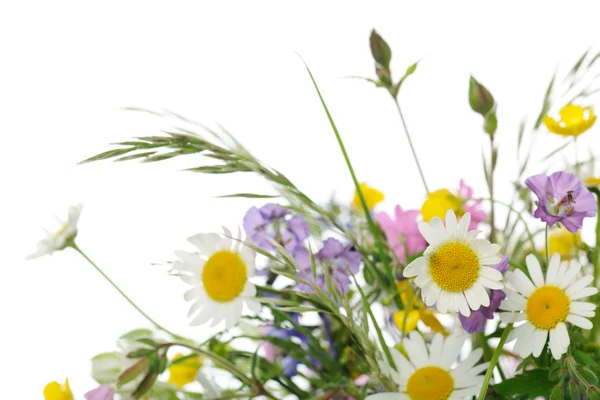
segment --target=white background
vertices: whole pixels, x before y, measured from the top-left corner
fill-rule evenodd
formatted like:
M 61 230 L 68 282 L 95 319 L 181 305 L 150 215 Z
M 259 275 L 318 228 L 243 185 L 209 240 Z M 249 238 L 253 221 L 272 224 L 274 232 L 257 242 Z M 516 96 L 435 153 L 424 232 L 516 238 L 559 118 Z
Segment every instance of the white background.
M 431 189 L 456 186 L 461 177 L 474 186 L 477 195 L 486 195 L 480 153 L 487 145 L 480 118 L 471 111 L 467 102 L 468 75 L 473 74 L 491 90 L 498 102 L 500 159 L 498 169 L 498 197 L 510 199 L 510 179 L 515 176 L 515 138 L 521 116 L 539 113 L 543 94 L 557 64 L 570 66 L 584 50 L 600 41 L 598 2 L 426 2 L 256 2 L 15 2 L 0 4 L 0 213 L 0 342 L 2 399 L 40 399 L 45 383 L 69 377 L 77 400 L 95 385 L 89 376 L 90 357 L 113 349 L 116 336 L 147 324 L 78 254 L 68 250 L 30 263 L 24 260 L 43 233 L 39 225 L 53 227 L 53 215 L 64 217 L 68 205 L 80 201 L 85 204 L 78 241 L 81 247 L 154 318 L 171 329 L 201 338 L 207 335 L 205 328 L 188 329 L 182 295 L 185 285 L 166 274 L 166 267 L 150 265 L 171 260 L 173 250 L 186 247 L 185 238 L 191 234 L 239 224 L 247 207 L 261 202 L 213 198 L 218 195 L 246 191 L 265 192 L 270 188 L 262 182 L 241 176 L 223 179 L 177 171 L 198 165 L 192 159 L 148 165 L 104 162 L 77 167 L 76 162 L 109 148 L 107 144 L 136 136 L 157 134 L 163 123 L 147 115 L 119 111 L 123 106 L 169 109 L 209 124 L 222 123 L 258 156 L 285 173 L 311 196 L 324 202 L 334 191 L 340 200 L 351 201 L 352 184 L 327 121 L 296 50 L 309 63 L 347 145 L 359 177 L 384 191 L 388 199 L 380 208 L 390 211 L 396 203 L 419 208 L 424 193 L 393 105 L 385 91 L 360 81 L 340 78 L 351 75 L 374 76 L 367 38 L 373 26 L 391 43 L 396 77 L 416 60 L 423 59 L 416 73 L 404 85 L 400 99 Z M 543 132 L 536 158 L 561 144 L 563 139 Z M 582 137 L 580 153 L 591 143 L 599 144 L 599 125 Z

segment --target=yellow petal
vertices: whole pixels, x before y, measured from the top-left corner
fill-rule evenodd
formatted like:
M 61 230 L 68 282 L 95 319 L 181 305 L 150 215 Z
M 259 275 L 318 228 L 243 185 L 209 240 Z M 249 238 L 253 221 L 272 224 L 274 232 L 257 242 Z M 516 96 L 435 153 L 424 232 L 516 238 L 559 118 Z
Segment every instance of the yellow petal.
M 566 126 L 580 124 L 584 119 L 584 108 L 576 105 L 568 104 L 562 108 L 560 112 L 560 116 L 562 121 L 564 122 Z
M 181 388 L 186 384 L 194 381 L 197 373 L 203 364 L 202 358 L 198 356 L 187 358 L 187 359 L 181 362 L 173 364 L 169 367 L 170 376 L 169 377 L 168 382 L 173 384 Z M 173 357 L 172 361 L 175 361 L 185 356 L 183 354 L 179 353 Z
M 404 333 L 408 333 L 415 329 L 420 318 L 420 312 L 417 310 L 412 310 L 408 312 L 406 319 L 406 323 Z M 394 314 L 393 319 L 396 326 L 398 330 L 402 331 L 404 320 L 405 311 L 399 311 Z
M 435 313 L 430 310 L 420 310 L 420 318 L 423 323 L 427 326 L 434 332 L 441 332 L 445 335 L 448 335 L 445 329 L 438 319 L 435 317 Z
M 64 387 L 57 382 L 51 382 L 46 385 L 43 392 L 45 400 L 73 400 L 73 396 L 69 386 L 68 379 L 66 379 Z
M 563 127 L 561 127 L 559 123 L 553 118 L 549 116 L 545 116 L 543 120 L 544 123 L 548 130 L 552 133 L 561 135 L 566 136 L 568 136 L 568 134 Z
M 550 255 L 558 253 L 563 261 L 572 259 L 576 256 L 581 242 L 581 237 L 579 232 L 574 234 L 563 228 L 559 229 L 556 229 L 551 232 L 548 242 Z
M 425 222 L 429 222 L 433 217 L 437 217 L 444 219 L 447 211 L 451 209 L 457 212 L 457 216 L 459 217 L 464 213 L 460 212 L 461 207 L 461 203 L 459 198 L 447 189 L 441 189 L 428 194 L 427 198 L 420 209 Z
M 600 177 L 588 177 L 583 180 L 584 184 L 589 187 L 592 186 L 600 186 Z
M 379 203 L 384 200 L 385 197 L 383 193 L 376 189 L 368 186 L 366 183 L 360 183 L 359 186 L 364 198 L 368 209 L 370 210 L 376 206 Z M 355 191 L 353 201 L 353 205 L 356 209 L 361 210 L 363 209 L 361 201 L 357 191 Z

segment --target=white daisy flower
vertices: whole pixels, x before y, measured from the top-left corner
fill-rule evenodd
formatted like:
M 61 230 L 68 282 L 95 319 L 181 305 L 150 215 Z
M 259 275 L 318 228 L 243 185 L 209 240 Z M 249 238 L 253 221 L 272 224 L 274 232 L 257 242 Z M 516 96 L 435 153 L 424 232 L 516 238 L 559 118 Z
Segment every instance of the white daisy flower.
M 471 218 L 469 213 L 465 213 L 458 224 L 454 211 L 448 210 L 445 221 L 445 227 L 441 219 L 435 217 L 428 223 L 422 221 L 418 223 L 419 230 L 429 244 L 423 255 L 412 262 L 402 271 L 405 277 L 416 277 L 414 282 L 421 290 L 421 296 L 425 304 L 429 307 L 436 305 L 438 310 L 443 313 L 450 311 L 459 312 L 465 316 L 469 316 L 472 310 L 477 310 L 481 306 L 489 306 L 490 300 L 487 289 L 502 290 L 503 274 L 490 266 L 500 263 L 501 257 L 497 254 L 501 247 L 484 239 L 475 238 L 480 231 L 468 231 Z
M 231 232 L 224 228 L 224 235 L 214 234 L 198 234 L 187 239 L 199 250 L 196 254 L 178 250 L 174 254 L 182 260 L 174 266 L 181 272 L 182 280 L 194 286 L 183 295 L 187 301 L 193 301 L 187 317 L 195 316 L 190 323 L 194 325 L 200 325 L 212 319 L 212 327 L 224 320 L 227 329 L 233 327 L 241 317 L 243 304 L 250 308 L 254 312 L 260 312 L 260 302 L 255 298 L 256 288 L 248 279 L 254 275 L 255 252 L 245 245 L 241 244 L 239 240 L 233 241 Z
M 26 257 L 26 259 L 34 259 L 46 255 L 51 255 L 56 251 L 65 249 L 68 246 L 69 242 L 75 238 L 77 234 L 77 224 L 83 207 L 82 203 L 69 208 L 67 221 L 59 220 L 60 224 L 60 228 L 54 232 L 46 231 L 46 237 L 38 242 L 36 251 L 32 254 Z
M 418 332 L 412 331 L 409 338 L 405 339 L 404 344 L 408 359 L 395 348 L 390 348 L 397 370 L 392 369 L 384 363 L 381 369 L 391 371 L 390 377 L 399 385 L 399 392 L 393 393 L 380 393 L 368 396 L 365 400 L 403 400 L 458 399 L 471 398 L 479 393 L 484 377 L 481 373 L 487 370 L 489 363 L 475 364 L 481 359 L 483 352 L 481 348 L 474 350 L 466 359 L 459 363 L 455 368 L 451 368 L 457 359 L 465 341 L 468 336 L 452 334 L 446 338 L 439 332 L 435 335 L 428 349 L 422 336 Z
M 588 286 L 593 280 L 593 275 L 588 275 L 575 279 L 582 268 L 579 263 L 560 262 L 560 254 L 554 254 L 550 261 L 545 279 L 537 257 L 531 254 L 526 257 L 526 264 L 531 280 L 522 270 L 517 270 L 506 273 L 506 280 L 513 288 L 505 288 L 506 298 L 498 308 L 511 312 L 499 313 L 502 321 L 514 323 L 522 321 L 527 321 L 510 332 L 507 342 L 517 339 L 513 351 L 524 358 L 532 354 L 535 358 L 540 355 L 549 337 L 550 350 L 556 360 L 567 351 L 570 341 L 565 321 L 584 329 L 592 329 L 592 323 L 588 318 L 594 317 L 596 305 L 588 302 L 575 301 L 599 293 L 597 288 Z

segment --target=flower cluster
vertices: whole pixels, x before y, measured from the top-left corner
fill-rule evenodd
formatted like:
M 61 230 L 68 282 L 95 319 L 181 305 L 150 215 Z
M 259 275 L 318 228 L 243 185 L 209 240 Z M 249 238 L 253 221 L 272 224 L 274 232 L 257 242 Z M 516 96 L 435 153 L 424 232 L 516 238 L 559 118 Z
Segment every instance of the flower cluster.
M 568 160 L 571 165 L 550 174 L 540 173 L 544 167 L 522 165 L 511 196 L 495 191 L 494 175 L 498 164 L 496 101 L 488 89 L 472 77 L 469 82 L 469 106 L 484 119 L 483 132 L 490 147 L 489 155 L 484 154 L 484 172 L 490 196 L 476 197 L 466 182 L 430 191 L 415 148 L 406 132 L 425 191 L 415 199 L 403 198 L 388 211 L 383 192 L 358 180 L 337 129 L 330 119 L 354 184 L 354 197 L 335 198 L 325 206 L 309 197 L 280 172 L 259 161 L 227 132 L 202 135 L 183 128 L 162 136 L 138 138 L 85 161 L 113 158 L 157 161 L 183 154 L 203 153 L 206 160 L 217 160 L 222 163 L 191 168 L 202 173 L 254 172 L 272 184 L 279 196 L 245 193 L 229 196 L 248 198 L 255 202 L 238 221 L 237 236 L 231 230 L 197 233 L 187 238 L 188 250 L 175 250 L 167 264 L 190 308 L 172 311 L 193 326 L 199 326 L 209 337 L 202 341 L 173 332 L 149 316 L 90 259 L 76 243 L 81 206 L 70 207 L 67 221 L 41 241 L 30 259 L 69 249 L 76 251 L 148 321 L 151 329 L 135 329 L 118 338 L 116 348 L 92 357 L 92 376 L 98 385 L 81 392 L 86 400 L 143 399 L 247 399 L 414 400 L 545 398 L 600 399 L 600 377 L 596 310 L 600 264 L 599 182 L 592 161 Z M 593 107 L 563 102 L 559 122 L 550 116 L 552 83 L 534 132 L 544 125 L 551 134 L 578 137 L 595 126 Z M 397 80 L 390 69 L 391 48 L 374 30 L 370 39 L 377 79 L 368 79 L 396 99 L 403 82 L 416 71 L 417 63 Z M 42 392 L 45 400 L 74 400 L 69 381 L 48 383 Z M 260 204 L 260 199 L 277 197 L 280 201 Z M 421 207 L 409 208 L 405 204 L 417 200 Z

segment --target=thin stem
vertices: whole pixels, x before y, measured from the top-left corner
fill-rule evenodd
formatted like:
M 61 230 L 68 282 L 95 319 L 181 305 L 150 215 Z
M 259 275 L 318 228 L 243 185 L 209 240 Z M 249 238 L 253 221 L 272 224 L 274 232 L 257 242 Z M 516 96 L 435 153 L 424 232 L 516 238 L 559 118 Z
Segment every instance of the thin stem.
M 549 227 L 546 223 L 545 232 L 545 248 L 546 264 L 546 268 L 550 267 L 549 266 L 550 261 L 549 246 Z
M 594 251 L 593 264 L 593 275 L 594 279 L 593 281 L 594 287 L 598 287 L 598 281 L 600 273 L 600 216 L 597 216 L 596 229 L 595 233 L 596 237 L 596 242 Z M 597 312 L 595 318 L 596 322 L 594 323 L 590 333 L 590 340 L 595 341 L 596 336 L 598 328 L 600 324 L 600 312 Z M 597 202 L 599 210 L 600 208 L 600 192 L 596 192 Z
M 506 207 L 510 210 L 516 213 L 518 219 L 522 222 L 533 250 L 535 250 L 535 243 L 533 239 L 533 235 L 532 235 L 530 230 L 529 230 L 527 222 L 519 211 L 518 211 L 511 205 L 507 203 L 497 200 L 489 198 L 481 198 L 477 200 L 490 201 L 493 203 L 502 205 Z
M 491 231 L 490 234 L 490 241 L 495 244 L 496 240 L 495 219 L 494 189 L 494 179 L 495 159 L 494 138 L 494 134 L 490 135 L 490 147 L 491 149 L 489 173 L 489 187 L 491 203 L 490 222 Z
M 428 195 L 430 192 L 427 184 L 420 164 L 408 129 L 405 120 L 400 106 L 397 98 L 393 97 L 395 103 L 407 138 L 410 147 L 415 161 L 423 184 L 426 191 Z
M 143 316 L 151 323 L 157 328 L 172 336 L 172 337 L 180 340 L 185 338 L 174 333 L 168 330 L 159 324 L 143 311 L 111 280 L 75 243 L 72 243 L 71 247 L 75 250 L 87 260 L 123 297 L 126 300 Z
M 493 371 L 497 363 L 502 352 L 503 347 L 505 343 L 512 328 L 513 324 L 508 324 L 505 328 L 499 343 L 493 355 L 488 368 L 484 379 L 483 384 L 478 397 L 478 400 L 483 400 L 485 399 L 488 387 L 493 374 Z
M 403 306 L 395 288 L 396 279 L 389 263 L 388 256 L 385 254 L 381 240 L 381 236 L 373 220 L 358 181 L 351 162 L 340 134 L 322 96 L 317 84 L 309 68 L 305 63 L 306 68 L 312 81 L 331 126 L 333 130 L 351 176 L 357 193 L 365 214 L 369 228 L 374 238 L 379 257 L 384 265 L 392 292 L 394 295 L 394 300 L 399 310 L 403 309 Z

